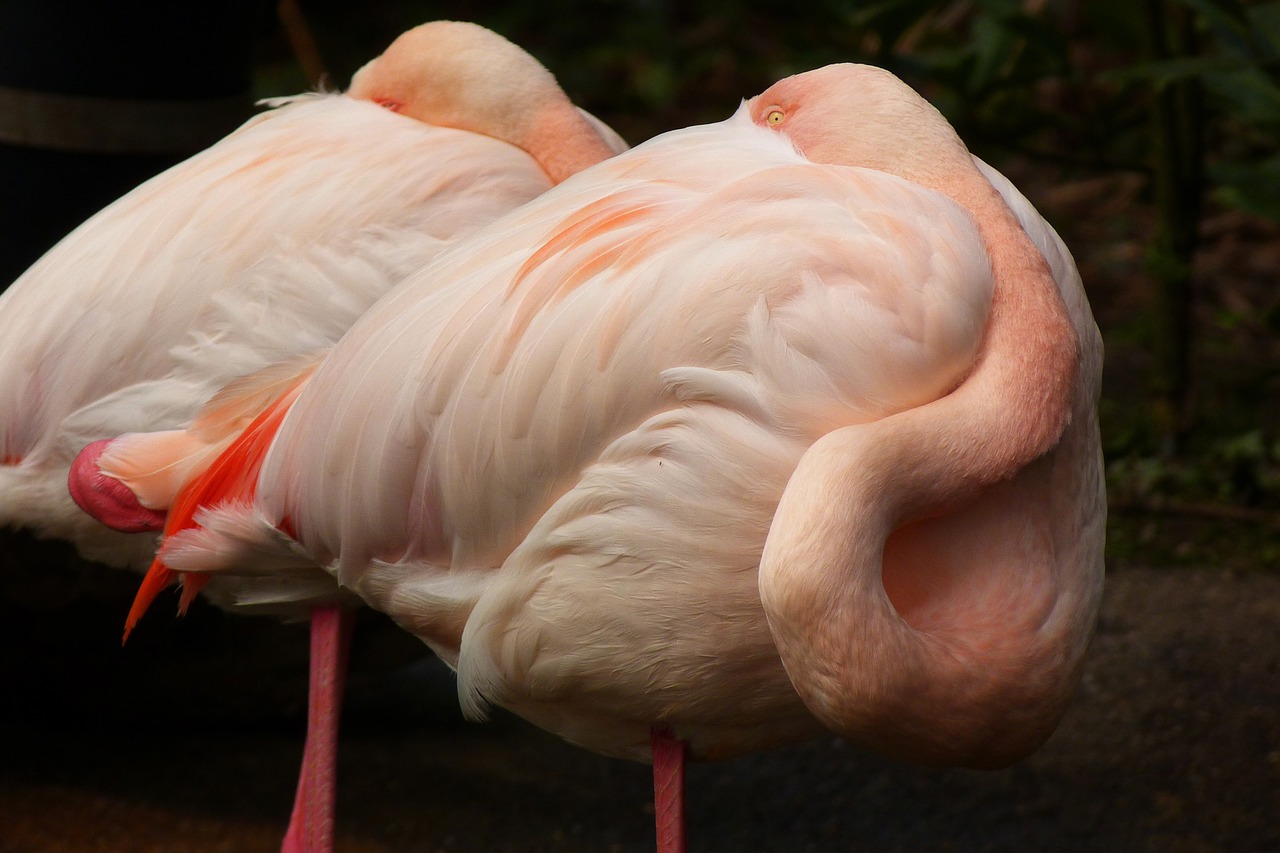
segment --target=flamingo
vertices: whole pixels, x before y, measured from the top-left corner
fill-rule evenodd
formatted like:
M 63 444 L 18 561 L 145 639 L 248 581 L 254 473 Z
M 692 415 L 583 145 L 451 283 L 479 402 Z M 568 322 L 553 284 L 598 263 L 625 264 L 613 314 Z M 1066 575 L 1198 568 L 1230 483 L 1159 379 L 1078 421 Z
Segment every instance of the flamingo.
M 69 461 L 89 442 L 133 430 L 183 427 L 216 390 L 238 376 L 332 343 L 381 293 L 448 245 L 540 193 L 573 172 L 626 146 L 603 125 L 586 126 L 542 65 L 508 41 L 472 23 L 434 22 L 408 31 L 354 77 L 349 93 L 288 97 L 214 146 L 144 184 L 87 221 L 24 273 L 0 298 L 0 526 L 27 527 L 43 536 L 71 540 L 85 556 L 114 565 L 149 565 L 155 539 L 117 534 L 79 512 L 66 490 Z
M 185 427 L 214 391 L 237 377 L 332 344 L 377 297 L 446 247 L 581 169 L 626 147 L 612 130 L 575 109 L 550 73 L 523 50 L 482 27 L 462 22 L 434 22 L 411 29 L 356 74 L 347 94 L 315 94 L 283 99 L 217 144 L 134 190 L 71 233 L 0 296 L 0 526 L 29 527 L 42 536 L 69 539 L 87 558 L 145 569 L 155 551 L 154 535 L 164 513 L 111 513 L 112 481 L 72 478 L 76 499 L 96 502 L 105 527 L 78 510 L 67 487 L 71 461 L 86 444 L 100 453 L 105 439 L 126 431 Z M 305 768 L 333 761 L 323 731 L 336 725 L 346 631 L 336 611 L 324 609 L 313 623 L 313 734 L 309 739 Z M 328 580 L 282 598 L 273 584 L 224 583 L 211 589 L 217 602 L 300 615 L 341 595 Z M 304 774 L 291 835 L 297 845 L 303 823 L 325 824 L 331 807 L 307 794 L 315 771 Z M 184 590 L 184 608 L 198 583 Z M 241 412 L 223 411 L 233 424 Z
M 121 437 L 104 475 L 174 506 L 155 568 L 212 574 L 323 570 L 415 634 L 456 669 L 462 708 L 475 719 L 499 705 L 576 744 L 609 755 L 654 763 L 659 850 L 683 850 L 683 761 L 722 758 L 832 731 L 887 756 L 933 765 L 1002 767 L 1030 754 L 1054 729 L 1077 679 L 1100 599 L 1105 506 L 1096 413 L 1102 346 L 1074 263 L 1054 231 L 1004 177 L 972 157 L 943 116 L 895 76 L 871 66 L 835 65 L 782 80 L 718 124 L 670 132 L 577 175 L 441 256 L 377 303 L 321 362 L 309 364 L 215 462 L 180 486 L 152 475 L 175 461 L 172 443 L 143 435 Z

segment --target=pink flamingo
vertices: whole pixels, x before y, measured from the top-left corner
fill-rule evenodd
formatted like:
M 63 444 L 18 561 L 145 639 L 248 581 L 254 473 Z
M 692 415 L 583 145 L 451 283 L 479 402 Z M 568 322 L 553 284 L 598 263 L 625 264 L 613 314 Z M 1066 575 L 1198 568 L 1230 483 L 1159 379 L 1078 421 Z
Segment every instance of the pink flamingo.
M 211 467 L 158 500 L 177 501 L 157 565 L 210 574 L 323 570 L 415 634 L 457 669 L 462 707 L 475 718 L 498 704 L 581 746 L 654 764 L 660 850 L 683 850 L 683 756 L 714 759 L 812 737 L 823 725 L 876 751 L 911 761 L 991 768 L 1020 760 L 1051 734 L 1077 679 L 1101 593 L 1104 501 L 1095 410 L 1101 367 L 1101 343 L 1073 263 L 1057 236 L 1004 177 L 974 160 L 942 116 L 890 73 L 844 64 L 782 80 L 723 123 L 668 133 L 574 177 L 442 256 L 374 306 L 317 367 L 310 364 Z M 175 455 L 166 439 L 123 437 L 107 474 L 142 492 Z
M 216 390 L 235 378 L 294 355 L 329 345 L 382 293 L 448 245 L 540 193 L 572 172 L 625 147 L 610 130 L 585 124 L 543 66 L 506 40 L 471 23 L 435 22 L 411 30 L 356 75 L 348 94 L 302 95 L 254 119 L 216 145 L 148 182 L 93 217 L 61 242 L 0 296 L 0 526 L 26 527 L 44 536 L 71 540 L 88 557 L 118 565 L 149 565 L 155 538 L 116 534 L 81 513 L 66 492 L 68 465 L 86 443 L 134 430 L 185 426 Z
M 84 555 L 112 564 L 147 566 L 155 552 L 154 534 L 165 515 L 156 512 L 112 511 L 113 481 L 90 477 L 70 480 L 78 499 L 94 503 L 111 530 L 77 510 L 67 487 L 70 462 L 87 443 L 101 453 L 103 439 L 128 431 L 185 427 L 213 393 L 236 377 L 333 343 L 365 309 L 400 279 L 455 242 L 582 168 L 626 147 L 613 132 L 574 108 L 547 70 L 514 44 L 472 23 L 435 22 L 412 29 L 356 74 L 348 94 L 313 94 L 284 100 L 216 145 L 148 182 L 85 222 L 0 295 L 0 523 L 72 541 Z M 211 590 L 217 603 L 300 614 L 342 596 L 331 579 L 277 594 L 279 584 L 217 582 Z M 317 662 L 313 700 L 332 710 L 314 725 L 336 726 L 341 673 L 334 670 L 344 646 L 336 610 L 320 613 L 313 642 L 330 660 Z M 301 786 L 293 834 L 303 820 L 327 821 L 325 803 L 308 808 L 306 784 Z M 252 417 L 225 409 L 231 427 Z M 184 606 L 198 587 L 184 589 Z

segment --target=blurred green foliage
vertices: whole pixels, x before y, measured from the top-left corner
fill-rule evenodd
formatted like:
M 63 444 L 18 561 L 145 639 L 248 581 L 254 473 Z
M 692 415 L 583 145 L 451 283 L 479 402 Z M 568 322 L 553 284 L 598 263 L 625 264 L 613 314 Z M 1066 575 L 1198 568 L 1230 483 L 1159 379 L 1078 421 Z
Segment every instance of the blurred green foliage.
M 353 71 L 412 23 L 441 18 L 472 20 L 503 33 L 549 65 L 575 100 L 639 140 L 666 129 L 725 117 L 738 103 L 785 75 L 843 60 L 881 64 L 921 88 L 979 150 L 1014 150 L 1089 169 L 1146 169 L 1145 114 L 1153 92 L 1188 77 L 1202 82 L 1211 99 L 1208 128 L 1219 143 L 1212 171 L 1215 186 L 1225 199 L 1280 218 L 1280 195 L 1265 191 L 1280 178 L 1275 132 L 1280 125 L 1280 3 L 1242 0 L 1159 0 L 1164 12 L 1180 7 L 1191 12 L 1201 41 L 1194 54 L 1155 60 L 1145 51 L 1150 0 L 820 0 L 808 3 L 736 0 L 546 0 L 540 3 L 398 0 L 352 5 L 334 0 L 303 0 L 302 6 L 316 30 L 335 85 L 344 85 Z

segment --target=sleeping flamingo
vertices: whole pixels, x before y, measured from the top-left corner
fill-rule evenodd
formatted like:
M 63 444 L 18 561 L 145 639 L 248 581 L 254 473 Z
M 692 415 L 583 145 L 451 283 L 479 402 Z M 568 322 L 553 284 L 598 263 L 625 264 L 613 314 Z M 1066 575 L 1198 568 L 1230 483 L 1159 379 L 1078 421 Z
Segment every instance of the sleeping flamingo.
M 546 70 L 522 50 L 480 26 L 436 21 L 407 32 L 356 75 L 348 94 L 302 95 L 253 120 L 216 145 L 139 187 L 89 220 L 44 256 L 0 297 L 0 526 L 27 527 L 44 536 L 71 540 L 87 556 L 107 563 L 148 565 L 154 553 L 154 538 L 116 534 L 79 512 L 66 492 L 68 464 L 86 443 L 128 431 L 184 426 L 216 390 L 238 376 L 332 343 L 384 291 L 453 242 L 528 200 L 578 169 L 625 147 L 612 132 L 584 122 Z
M 461 703 L 474 718 L 498 704 L 575 743 L 609 755 L 654 762 L 660 850 L 684 849 L 680 791 L 685 753 L 709 760 L 833 731 L 886 755 L 935 765 L 1003 766 L 1030 754 L 1053 730 L 1077 678 L 1101 594 L 1104 502 L 1096 411 L 1102 348 L 1073 262 L 1054 232 L 1005 178 L 974 159 L 939 113 L 891 74 L 868 66 L 836 65 L 780 81 L 723 123 L 669 133 L 579 174 L 438 258 L 371 309 L 319 365 L 309 364 L 219 459 L 181 488 L 152 474 L 175 461 L 171 437 L 123 436 L 106 474 L 175 507 L 156 567 L 210 574 L 324 570 L 419 637 L 457 670 Z
M 215 390 L 240 375 L 333 343 L 376 298 L 441 250 L 584 167 L 626 147 L 614 133 L 575 109 L 547 70 L 517 46 L 473 23 L 435 22 L 412 29 L 356 74 L 348 94 L 302 95 L 251 121 L 216 145 L 148 182 L 95 216 L 61 242 L 0 296 L 0 526 L 28 527 L 45 536 L 69 539 L 88 557 L 113 564 L 146 566 L 155 552 L 154 530 L 164 514 L 102 514 L 116 532 L 80 513 L 67 491 L 69 464 L 85 444 L 125 432 L 186 426 Z M 214 600 L 304 615 L 311 605 L 339 595 L 326 577 L 302 604 L 280 599 L 275 584 L 215 583 Z M 321 612 L 313 642 L 336 659 L 341 648 L 335 611 Z M 109 507 L 111 481 L 76 479 L 79 498 Z M 315 674 L 334 704 L 342 682 L 321 663 Z M 224 409 L 233 426 L 243 413 Z

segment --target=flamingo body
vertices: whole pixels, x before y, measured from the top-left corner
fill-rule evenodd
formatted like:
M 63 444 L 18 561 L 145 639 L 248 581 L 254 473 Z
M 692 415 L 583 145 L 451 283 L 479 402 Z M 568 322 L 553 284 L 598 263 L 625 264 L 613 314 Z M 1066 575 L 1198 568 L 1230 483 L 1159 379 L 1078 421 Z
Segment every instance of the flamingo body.
M 944 194 L 882 171 L 809 161 L 782 137 L 757 125 L 745 108 L 727 122 L 668 134 L 567 181 L 420 271 L 368 312 L 323 362 L 282 421 L 251 497 L 203 508 L 199 526 L 167 539 L 161 557 L 176 570 L 235 571 L 235 554 L 279 549 L 284 526 L 314 564 L 419 636 L 458 670 L 463 706 L 475 716 L 497 703 L 576 743 L 607 754 L 648 761 L 653 726 L 672 730 L 698 758 L 715 758 L 792 741 L 820 731 L 813 709 L 797 694 L 761 608 L 758 568 L 781 496 L 807 450 L 829 432 L 889 418 L 944 398 L 973 371 L 993 301 L 993 264 L 972 215 Z M 1069 598 L 1061 684 L 1074 680 L 1101 579 L 1096 427 L 1091 426 L 1097 383 L 1096 333 L 1075 270 L 1056 235 L 1004 179 L 986 170 L 1044 256 L 1086 351 L 1076 413 L 1083 422 L 1061 451 L 1069 466 L 1050 478 L 1066 489 L 1058 514 L 1035 512 L 1020 523 L 1029 536 L 1061 538 L 1075 563 L 1055 578 L 1033 577 L 1043 595 Z M 1061 712 L 1060 689 L 1050 710 L 1034 709 L 1035 720 Z M 948 543 L 922 538 L 918 548 L 931 554 Z M 899 589 L 905 608 L 918 600 Z
M 214 147 L 150 181 L 88 221 L 0 295 L 0 407 L 3 431 L 5 522 L 35 526 L 46 534 L 93 542 L 65 491 L 66 465 L 88 441 L 138 429 L 184 426 L 203 402 L 230 380 L 290 356 L 329 345 L 393 282 L 448 244 L 549 187 L 549 181 L 526 154 L 503 142 L 448 128 L 435 128 L 340 94 L 303 98 L 256 119 Z
M 108 563 L 146 566 L 154 552 L 154 537 L 121 535 L 103 527 L 75 507 L 67 492 L 68 465 L 85 444 L 127 432 L 185 427 L 214 392 L 238 376 L 332 344 L 366 308 L 398 281 L 450 244 L 551 187 L 553 180 L 529 152 L 491 135 L 426 122 L 375 104 L 378 89 L 365 84 L 365 98 L 331 93 L 279 100 L 277 108 L 253 119 L 219 143 L 149 181 L 97 214 L 58 244 L 0 296 L 0 525 L 28 527 L 45 536 L 71 539 L 85 555 Z M 519 50 L 477 26 L 441 21 L 410 32 L 420 40 L 462 36 Z M 451 98 L 466 102 L 467 78 L 449 77 Z M 599 131 L 617 148 L 623 144 L 610 130 Z M 409 91 L 400 71 L 397 91 Z

